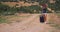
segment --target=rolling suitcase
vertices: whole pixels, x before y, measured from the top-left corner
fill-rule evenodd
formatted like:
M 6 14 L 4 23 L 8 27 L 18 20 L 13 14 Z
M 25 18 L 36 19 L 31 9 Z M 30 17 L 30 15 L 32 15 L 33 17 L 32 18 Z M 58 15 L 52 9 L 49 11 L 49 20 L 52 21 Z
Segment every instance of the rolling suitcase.
M 42 23 L 46 22 L 44 20 L 44 16 L 40 16 L 40 22 Z

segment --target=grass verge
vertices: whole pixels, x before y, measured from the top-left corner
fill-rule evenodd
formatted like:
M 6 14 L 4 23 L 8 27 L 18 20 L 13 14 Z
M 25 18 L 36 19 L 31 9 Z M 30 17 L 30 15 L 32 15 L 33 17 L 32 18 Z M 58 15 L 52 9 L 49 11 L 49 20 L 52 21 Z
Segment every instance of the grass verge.
M 49 20 L 49 25 L 52 27 L 54 27 L 54 30 L 51 30 L 55 32 L 60 32 L 60 19 L 59 21 L 60 17 L 60 13 L 57 13 L 55 14 L 57 17 L 55 20 L 54 17 Z
M 0 24 L 3 23 L 10 23 L 7 19 L 0 17 Z

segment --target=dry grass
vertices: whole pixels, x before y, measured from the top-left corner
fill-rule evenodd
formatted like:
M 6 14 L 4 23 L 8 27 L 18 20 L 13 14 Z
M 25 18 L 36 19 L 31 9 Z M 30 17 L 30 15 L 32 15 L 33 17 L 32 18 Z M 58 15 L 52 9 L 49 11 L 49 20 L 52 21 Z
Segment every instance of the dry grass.
M 12 7 L 16 6 L 16 4 L 20 5 L 16 7 L 27 6 L 36 5 L 40 4 L 38 2 L 30 3 L 22 1 L 18 1 L 20 2 L 1 2 L 1 3 L 9 6 Z
M 22 22 L 22 21 L 27 19 L 31 17 L 32 16 L 34 15 L 32 14 L 27 14 L 29 13 L 25 14 L 27 13 L 24 13 L 20 14 L 12 15 L 6 16 L 0 16 L 0 17 L 4 18 L 3 19 L 2 18 L 0 22 L 9 23 L 7 24 L 18 22 Z M 7 20 L 6 22 L 4 21 Z
M 22 14 L 18 15 L 14 15 L 4 16 L 0 16 L 1 18 L 0 19 L 0 23 L 10 23 L 18 21 L 16 22 L 18 22 L 23 20 L 31 16 L 30 14 Z
M 57 13 L 53 15 L 51 14 L 50 16 L 49 25 L 55 28 L 53 31 L 54 32 L 60 32 L 60 13 Z

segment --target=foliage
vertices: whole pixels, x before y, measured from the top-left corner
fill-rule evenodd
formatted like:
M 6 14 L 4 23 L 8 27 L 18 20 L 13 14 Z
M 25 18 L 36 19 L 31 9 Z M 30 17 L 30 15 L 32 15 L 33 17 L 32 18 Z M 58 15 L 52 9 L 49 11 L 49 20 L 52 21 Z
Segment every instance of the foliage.
M 27 6 L 15 7 L 10 7 L 6 5 L 0 4 L 0 15 L 12 15 L 19 12 L 26 13 L 40 13 L 38 12 L 42 9 L 37 5 L 35 5 L 29 6 L 27 8 Z M 33 11 L 36 10 L 35 12 Z
M 35 9 L 37 13 L 38 12 L 42 9 L 40 7 L 36 5 L 32 5 L 32 6 L 25 7 L 27 6 L 23 7 L 20 7 L 20 11 L 22 11 L 28 13 L 34 13 L 34 11 Z
M 38 12 L 42 10 L 41 7 L 40 7 L 37 5 L 28 6 L 18 7 L 10 7 L 6 5 L 0 3 L 0 14 L 13 14 L 18 12 L 29 13 L 40 13 Z M 40 5 L 44 3 L 47 3 L 49 8 L 50 8 L 56 11 L 60 11 L 60 1 L 59 3 L 60 0 L 56 0 L 56 3 L 54 4 L 49 3 L 49 1 L 47 0 L 31 0 L 31 2 L 34 1 L 32 2 L 36 2 L 36 1 L 40 3 Z M 1 1 L 14 1 L 12 0 L 0 0 Z M 21 1 L 27 1 L 25 0 L 19 0 Z M 14 0 L 17 1 L 18 1 L 18 0 Z M 35 12 L 33 11 L 36 10 Z M 28 1 L 29 1 L 30 0 L 28 0 Z M 18 5 L 17 4 L 17 6 L 18 6 Z

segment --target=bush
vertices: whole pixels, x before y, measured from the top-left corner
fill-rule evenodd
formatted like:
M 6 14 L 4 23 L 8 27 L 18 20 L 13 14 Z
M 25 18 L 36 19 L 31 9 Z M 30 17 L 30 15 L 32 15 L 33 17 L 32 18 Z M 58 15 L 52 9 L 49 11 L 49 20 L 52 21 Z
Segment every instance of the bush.
M 26 13 L 40 13 L 38 12 L 42 9 L 37 5 L 35 5 L 29 6 L 27 8 L 27 6 L 15 7 L 10 7 L 6 5 L 0 4 L 0 15 L 12 15 L 19 12 Z M 36 10 L 35 12 L 33 11 Z
M 22 8 L 21 6 L 19 11 L 22 11 L 26 13 L 37 13 L 42 9 L 40 7 L 36 5 L 32 5 L 32 6 L 25 7 L 27 6 L 23 7 Z M 36 12 L 33 11 L 36 10 Z
M 11 15 L 17 12 L 17 8 L 11 7 L 10 7 L 7 5 L 0 4 L 0 15 L 9 15 L 10 14 Z

